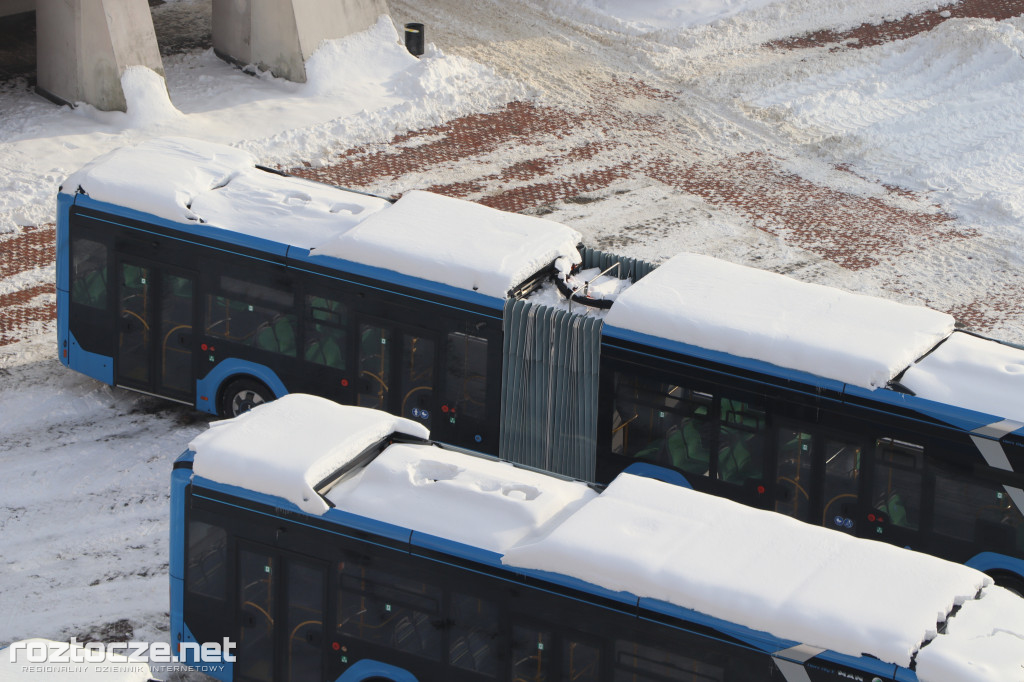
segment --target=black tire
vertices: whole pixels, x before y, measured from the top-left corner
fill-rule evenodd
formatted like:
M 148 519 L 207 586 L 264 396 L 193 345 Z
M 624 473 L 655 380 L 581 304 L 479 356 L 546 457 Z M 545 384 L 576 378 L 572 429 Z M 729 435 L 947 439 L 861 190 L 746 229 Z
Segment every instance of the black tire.
M 256 406 L 274 400 L 275 396 L 266 385 L 257 380 L 249 378 L 242 378 L 234 380 L 227 384 L 221 394 L 218 406 L 218 414 L 223 418 L 232 418 L 249 411 Z

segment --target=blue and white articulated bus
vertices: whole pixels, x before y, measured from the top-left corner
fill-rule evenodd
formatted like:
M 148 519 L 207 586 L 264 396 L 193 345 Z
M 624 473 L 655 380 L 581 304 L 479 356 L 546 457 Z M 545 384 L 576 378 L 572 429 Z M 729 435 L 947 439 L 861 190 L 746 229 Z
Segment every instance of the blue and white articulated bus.
M 297 393 L 209 427 L 176 462 L 172 475 L 171 580 L 171 638 L 186 659 L 220 680 L 370 682 L 499 681 L 518 682 L 841 682 L 997 682 L 1021 679 L 1024 656 L 1024 600 L 974 569 L 931 556 L 830 531 L 677 485 L 678 473 L 642 463 L 603 488 L 430 441 L 422 423 Z M 232 651 L 232 661 L 213 666 L 191 659 L 205 642 Z
M 659 266 L 580 247 L 580 233 L 557 223 L 423 192 L 410 192 L 394 202 L 265 170 L 241 150 L 187 140 L 152 140 L 100 158 L 67 179 L 58 197 L 57 268 L 59 355 L 67 366 L 103 382 L 172 399 L 227 417 L 292 392 L 312 393 L 346 404 L 377 408 L 420 422 L 440 441 L 584 480 L 605 484 L 637 461 L 673 469 L 696 489 L 856 536 L 908 547 L 981 569 L 1024 594 L 1024 350 L 955 329 L 953 317 L 937 311 L 844 292 L 692 254 L 679 254 Z

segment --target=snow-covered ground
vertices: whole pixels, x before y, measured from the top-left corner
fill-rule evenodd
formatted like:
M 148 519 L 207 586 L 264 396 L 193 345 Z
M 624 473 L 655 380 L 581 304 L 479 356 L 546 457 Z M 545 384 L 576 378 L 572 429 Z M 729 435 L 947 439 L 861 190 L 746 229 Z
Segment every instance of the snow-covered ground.
M 693 142 L 685 149 L 660 140 L 644 140 L 684 159 L 769 153 L 794 176 L 881 202 L 884 183 L 915 193 L 914 198 L 884 198 L 953 215 L 953 226 L 971 239 L 936 243 L 863 270 L 848 270 L 790 241 L 787 231 L 765 232 L 749 217 L 656 182 L 628 181 L 594 203 L 554 205 L 552 215 L 596 242 L 629 233 L 620 252 L 660 260 L 683 248 L 794 274 L 799 278 L 953 311 L 974 300 L 1006 298 L 1017 310 L 1024 285 L 1019 246 L 1024 214 L 1024 117 L 1024 20 L 953 19 L 909 39 L 856 50 L 775 50 L 765 43 L 819 30 L 839 31 L 898 19 L 909 13 L 942 11 L 933 0 L 438 0 L 390 0 L 394 22 L 425 21 L 431 46 L 422 61 L 405 54 L 394 28 L 384 21 L 365 34 L 325 47 L 313 57 L 307 85 L 240 72 L 206 51 L 166 56 L 167 90 L 149 71 L 132 69 L 125 75 L 128 113 L 57 108 L 16 84 L 0 87 L 0 237 L 53 220 L 56 189 L 79 166 L 109 149 L 170 133 L 240 146 L 270 165 L 325 164 L 345 148 L 389 141 L 395 135 L 524 99 L 575 111 L 600 105 L 590 84 L 629 76 L 674 94 L 670 124 Z M 0 644 L 32 636 L 65 639 L 73 635 L 160 640 L 167 626 L 167 487 L 171 462 L 208 420 L 186 408 L 103 386 L 67 371 L 56 361 L 53 325 L 38 324 L 27 339 L 0 349 Z M 52 266 L 0 277 L 0 297 L 53 281 Z M 991 330 L 1000 337 L 1024 342 L 1024 313 L 1003 315 Z M 208 17 L 208 0 L 178 0 L 176 4 Z M 525 151 L 493 162 L 498 166 L 527 158 Z M 632 104 L 641 115 L 652 105 L 638 100 Z M 382 185 L 384 194 L 413 188 Z M 422 186 L 447 179 L 421 176 Z M 658 230 L 635 230 L 646 223 L 662 225 Z

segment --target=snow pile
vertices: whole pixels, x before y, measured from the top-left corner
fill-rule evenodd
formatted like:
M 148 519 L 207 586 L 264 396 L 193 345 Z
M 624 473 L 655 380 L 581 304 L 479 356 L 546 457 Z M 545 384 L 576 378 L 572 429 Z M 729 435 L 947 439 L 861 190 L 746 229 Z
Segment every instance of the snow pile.
M 340 405 L 323 398 L 300 394 L 288 396 L 260 406 L 236 418 L 211 424 L 210 429 L 193 439 L 188 447 L 195 452 L 193 472 L 197 475 L 223 484 L 238 486 L 289 500 L 308 513 L 321 515 L 329 508 L 313 487 L 338 470 L 372 444 L 393 433 L 404 433 L 425 439 L 430 433 L 420 424 L 382 412 Z
M 924 641 L 936 635 L 937 627 L 954 606 L 973 598 L 991 579 L 975 570 L 875 541 L 860 539 L 719 498 L 646 478 L 621 473 L 605 491 L 540 540 L 510 549 L 502 561 L 512 567 L 548 571 L 574 577 L 611 590 L 657 599 L 804 644 L 854 656 L 868 654 L 905 667 Z
M 1006 180 L 1024 175 L 1024 120 L 1019 113 L 1024 94 L 1024 17 L 998 22 L 986 20 L 949 20 L 933 30 L 909 39 L 880 46 L 855 56 L 847 67 L 829 74 L 817 74 L 752 98 L 753 104 L 783 113 L 809 138 L 827 145 L 838 161 L 852 165 L 857 172 L 908 188 L 934 192 L 937 200 L 960 216 L 990 223 L 1024 224 L 1024 185 Z
M 1024 392 L 1024 350 L 964 333 L 954 333 L 931 353 L 909 367 L 900 382 L 920 397 L 1017 421 L 1024 424 L 1024 401 L 1020 400 Z
M 395 525 L 499 553 L 525 538 L 532 537 L 571 513 L 596 495 L 588 486 L 515 467 L 508 463 L 465 455 L 433 447 L 395 444 L 391 446 L 355 477 L 340 484 L 325 496 L 340 509 Z
M 187 137 L 244 148 L 266 164 L 297 165 L 305 161 L 321 165 L 345 148 L 390 138 L 394 135 L 496 107 L 526 95 L 524 86 L 499 77 L 489 68 L 460 57 L 448 57 L 431 45 L 421 60 L 408 55 L 390 19 L 384 17 L 368 31 L 325 43 L 308 61 L 309 77 L 307 84 L 292 83 L 260 72 L 255 78 L 219 60 L 212 51 L 165 60 L 166 88 L 154 72 L 141 67 L 127 69 L 122 78 L 128 112 L 102 112 L 84 103 L 73 110 L 59 107 L 30 94 L 18 97 L 6 92 L 0 99 L 0 234 L 17 231 L 18 226 L 53 222 L 56 189 L 70 173 L 109 150 L 133 145 L 157 135 Z
M 136 128 L 151 127 L 155 128 L 182 118 L 183 114 L 174 107 L 169 98 L 164 78 L 147 67 L 139 66 L 128 66 L 122 74 L 121 83 L 126 102 L 127 126 Z
M 954 330 L 953 317 L 930 309 L 847 292 L 695 254 L 676 255 L 620 295 L 605 320 L 608 325 L 797 370 L 867 388 L 885 387 L 886 383 Z

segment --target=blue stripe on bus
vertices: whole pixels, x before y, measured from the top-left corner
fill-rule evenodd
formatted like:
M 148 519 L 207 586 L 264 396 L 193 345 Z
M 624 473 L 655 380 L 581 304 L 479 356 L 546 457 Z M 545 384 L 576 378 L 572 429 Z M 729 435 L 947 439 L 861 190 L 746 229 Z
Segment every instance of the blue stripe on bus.
M 792 370 L 759 360 L 746 358 L 662 338 L 639 332 L 606 325 L 603 329 L 603 345 L 637 355 L 649 357 L 661 362 L 678 362 L 652 352 L 646 352 L 609 343 L 609 339 L 616 339 L 670 352 L 693 357 L 745 371 L 751 371 L 777 378 L 783 382 L 792 381 L 829 390 L 848 397 L 859 398 L 875 403 L 878 407 L 858 403 L 858 407 L 872 410 L 885 415 L 892 415 L 891 411 L 881 409 L 883 405 L 906 409 L 940 421 L 961 430 L 971 431 L 999 420 L 989 415 L 916 397 L 908 394 L 886 389 L 868 389 L 797 370 Z M 755 381 L 759 384 L 775 388 L 786 386 L 780 382 Z M 729 371 L 702 369 L 732 376 Z M 799 392 L 809 395 L 814 395 L 808 391 L 795 388 Z
M 468 303 L 492 309 L 499 312 L 503 310 L 505 300 L 435 281 L 404 274 L 389 269 L 367 265 L 331 256 L 311 255 L 308 250 L 292 247 L 288 254 L 289 261 L 311 265 L 318 265 L 338 273 L 355 275 Z M 363 283 L 352 282 L 353 284 L 383 291 L 388 290 Z M 429 303 L 435 302 L 406 295 L 411 298 Z M 301 270 L 303 269 L 289 263 L 289 267 Z
M 264 383 L 277 398 L 287 395 L 289 391 L 276 373 L 267 366 L 249 361 L 236 358 L 228 358 L 218 363 L 203 379 L 197 380 L 195 401 L 195 405 L 197 409 L 214 414 L 218 414 L 218 400 L 220 388 L 234 377 L 250 376 Z
M 640 598 L 637 603 L 641 609 L 662 614 L 684 621 L 706 626 L 725 635 L 730 636 L 766 653 L 774 654 L 806 643 L 779 638 L 766 632 L 757 631 L 731 622 L 711 617 L 697 611 L 652 598 Z M 888 678 L 892 678 L 898 666 L 867 656 L 859 657 L 846 655 L 829 650 L 824 650 L 815 657 L 840 665 Z
M 236 486 L 220 483 L 198 475 L 193 475 L 192 483 L 198 488 L 220 493 L 270 507 L 276 511 L 267 512 L 254 509 L 250 506 L 228 502 L 221 499 L 206 498 L 200 490 L 194 490 L 193 497 L 208 499 L 214 502 L 242 510 L 249 514 L 273 518 L 280 518 L 292 523 L 313 529 L 320 533 L 326 532 L 343 537 L 350 537 L 351 533 L 343 532 L 347 529 L 369 533 L 400 542 L 409 544 L 411 531 L 406 528 L 356 515 L 334 508 L 330 509 L 321 517 L 317 517 L 301 510 L 293 503 L 283 498 Z M 331 529 L 305 522 L 296 516 L 320 518 L 331 524 L 341 526 L 338 530 Z M 361 542 L 375 543 L 359 538 Z
M 342 281 L 344 275 L 360 276 L 390 284 L 441 296 L 501 312 L 505 300 L 444 284 L 400 273 L 389 269 L 370 266 L 330 256 L 314 256 L 306 249 L 206 224 L 195 224 L 175 222 L 136 210 L 92 199 L 86 195 L 78 195 L 75 201 L 76 206 L 109 213 L 112 218 L 89 217 L 94 220 L 124 227 L 136 231 L 190 243 L 196 237 L 218 240 L 292 262 L 283 263 L 277 260 L 263 259 L 247 254 L 241 255 L 256 260 L 262 260 L 303 272 L 310 272 L 299 265 L 318 265 L 336 272 Z M 114 217 L 146 223 L 177 232 L 176 236 L 154 233 L 137 226 L 126 226 L 112 219 Z M 382 290 L 429 303 L 435 302 L 395 292 L 359 282 L 351 282 L 358 286 Z M 229 249 L 197 243 L 201 249 L 231 253 Z M 456 310 L 464 309 L 448 305 Z M 321 273 L 312 274 L 326 276 Z
M 236 246 L 264 252 L 269 256 L 275 256 L 282 260 L 287 252 L 287 246 L 278 242 L 203 223 L 173 221 L 134 209 L 93 199 L 85 194 L 77 194 L 74 199 L 75 206 L 105 213 L 109 215 L 165 228 L 178 232 L 182 236 L 173 238 L 187 241 L 189 237 L 201 237 L 221 241 Z M 135 226 L 125 226 L 108 218 L 88 216 L 92 219 L 144 232 L 146 229 Z M 214 247 L 206 247 L 215 250 L 224 250 Z

